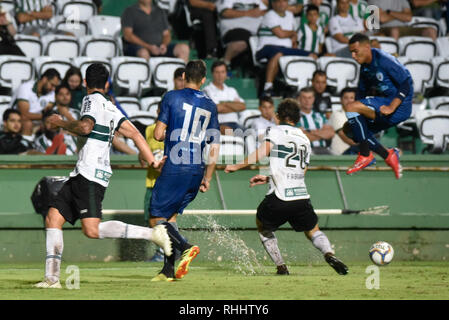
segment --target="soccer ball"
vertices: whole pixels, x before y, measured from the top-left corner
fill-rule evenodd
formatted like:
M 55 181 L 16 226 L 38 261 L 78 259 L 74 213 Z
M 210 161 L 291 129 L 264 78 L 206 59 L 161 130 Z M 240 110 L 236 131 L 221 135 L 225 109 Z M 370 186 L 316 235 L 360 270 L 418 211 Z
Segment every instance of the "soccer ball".
M 394 251 L 392 246 L 388 243 L 383 241 L 378 241 L 372 245 L 369 251 L 369 255 L 372 262 L 377 265 L 381 266 L 389 264 L 392 260 L 394 255 Z

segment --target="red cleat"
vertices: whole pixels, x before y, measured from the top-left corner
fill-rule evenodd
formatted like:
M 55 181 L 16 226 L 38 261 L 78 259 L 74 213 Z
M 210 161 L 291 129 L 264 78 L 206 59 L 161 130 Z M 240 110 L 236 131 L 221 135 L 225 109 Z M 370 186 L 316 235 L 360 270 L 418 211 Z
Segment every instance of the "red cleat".
M 361 170 L 364 169 L 364 168 L 376 163 L 376 159 L 374 157 L 372 152 L 370 152 L 369 156 L 366 157 L 362 155 L 361 156 L 360 152 L 353 166 L 347 170 L 346 174 L 352 174 Z
M 402 177 L 402 167 L 399 160 L 399 150 L 395 148 L 388 150 L 389 154 L 385 161 L 389 167 L 390 166 L 393 170 L 397 180 Z

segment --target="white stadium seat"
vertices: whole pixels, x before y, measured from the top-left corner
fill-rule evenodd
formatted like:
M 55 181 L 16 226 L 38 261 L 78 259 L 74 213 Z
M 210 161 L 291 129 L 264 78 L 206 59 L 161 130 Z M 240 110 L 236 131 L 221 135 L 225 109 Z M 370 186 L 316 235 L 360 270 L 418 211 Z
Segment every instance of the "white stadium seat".
M 413 59 L 406 57 L 399 57 L 398 59 L 400 63 L 401 63 L 409 70 L 413 80 L 414 88 L 415 93 L 424 93 L 426 89 L 433 86 L 434 74 L 434 67 L 431 61 L 426 59 L 418 60 Z
M 104 65 L 108 70 L 110 75 L 112 72 L 112 68 L 111 64 L 109 60 L 104 58 L 94 58 L 83 56 L 79 57 L 77 57 L 72 59 L 73 63 L 73 65 L 81 70 L 81 73 L 84 80 L 86 70 L 90 64 L 95 63 L 100 63 Z
M 115 98 L 116 100 L 120 105 L 123 110 L 129 115 L 130 112 L 139 111 L 141 111 L 141 107 L 140 102 L 137 98 L 133 97 L 120 97 L 120 96 Z
M 110 36 L 115 38 L 119 36 L 121 31 L 121 21 L 120 17 L 103 15 L 99 15 L 89 18 L 88 23 L 89 29 L 92 35 L 101 36 Z
M 156 110 L 157 113 L 157 110 L 158 104 L 161 100 L 161 97 L 157 96 L 153 96 L 155 97 L 145 97 L 140 99 L 141 106 L 142 110 L 147 111 L 151 111 Z
M 371 39 L 375 39 L 379 41 L 382 50 L 393 55 L 398 54 L 399 54 L 399 45 L 397 41 L 393 37 L 379 36 L 373 36 L 375 37 L 371 37 Z
M 71 60 L 67 58 L 54 58 L 46 56 L 42 56 L 40 57 L 34 58 L 34 65 L 36 69 L 37 75 L 37 77 L 39 77 L 48 69 L 53 68 L 57 70 L 62 78 L 64 78 L 65 74 L 70 67 L 72 67 L 72 60 Z
M 62 15 L 66 18 L 72 19 L 76 21 L 87 21 L 91 17 L 97 14 L 97 10 L 96 6 L 92 1 L 84 0 L 80 0 L 76 1 L 70 1 L 64 4 L 60 8 L 60 15 Z
M 249 39 L 250 51 L 251 49 L 252 58 L 254 66 L 259 67 L 261 67 L 268 62 L 267 59 L 263 59 L 263 60 L 259 62 L 256 58 L 256 52 L 258 45 L 259 37 L 257 36 L 251 36 Z
M 249 109 L 239 112 L 239 124 L 244 128 L 250 128 L 254 119 L 258 118 L 261 114 L 260 110 L 256 109 L 248 110 Z
M 111 59 L 111 63 L 113 68 L 113 80 L 115 85 L 120 89 L 127 90 L 129 95 L 136 96 L 141 96 L 142 90 L 150 88 L 151 84 L 150 79 L 151 81 L 150 69 L 149 65 L 144 58 L 132 57 L 116 57 Z
M 234 158 L 232 157 L 237 157 L 237 159 L 243 158 L 244 157 L 245 147 L 244 139 L 242 137 L 226 135 L 221 135 L 220 138 L 220 148 L 219 155 L 226 158 L 231 158 L 227 160 L 230 160 Z M 225 162 L 229 162 L 226 160 L 225 158 Z
M 2 9 L 6 12 L 9 12 L 13 10 L 14 10 L 15 6 L 14 2 L 16 1 L 12 0 L 3 0 L 1 1 L 1 5 Z
M 19 87 L 21 83 L 34 79 L 34 68 L 32 59 L 27 57 L 8 55 L 0 55 L 0 85 L 4 87 L 9 88 L 13 91 Z
M 348 58 L 324 57 L 318 58 L 318 63 L 321 70 L 325 72 L 327 76 L 327 84 L 331 86 L 335 86 L 337 88 L 337 92 L 339 92 L 343 89 L 348 86 L 357 86 L 359 75 L 359 65 L 355 60 Z
M 438 110 L 449 111 L 449 97 L 447 96 L 440 96 L 438 97 L 433 97 L 429 99 L 428 98 L 428 102 L 430 109 L 434 110 Z
M 26 35 L 16 34 L 14 38 L 15 38 L 16 43 L 20 48 L 24 54 L 28 57 L 32 58 L 37 57 L 42 55 L 43 51 L 43 45 L 39 37 L 32 36 Z
M 444 152 L 447 148 L 449 141 L 449 111 L 431 110 L 422 110 L 416 114 L 416 118 L 418 130 L 422 142 L 431 146 L 431 152 L 439 153 Z
M 441 37 L 437 38 L 436 42 L 438 50 L 438 55 L 444 57 L 449 57 L 449 36 L 445 36 L 447 37 Z
M 67 18 L 61 15 L 62 16 L 55 16 L 50 20 L 51 22 L 52 27 L 58 30 L 63 31 L 67 33 L 70 33 L 77 37 L 81 37 L 87 35 L 89 32 L 88 26 L 87 22 L 74 19 L 73 19 L 69 17 Z
M 434 28 L 436 31 L 438 36 L 440 34 L 441 28 L 439 21 L 436 20 L 432 18 L 416 16 L 413 16 L 411 21 L 407 24 L 410 26 L 414 28 Z
M 410 36 L 406 36 L 405 37 L 401 37 L 398 41 L 400 53 L 401 56 L 409 57 L 415 59 L 428 59 L 432 58 L 437 55 L 437 48 L 435 43 L 432 39 L 428 37 Z
M 118 44 L 114 38 L 109 36 L 86 36 L 80 38 L 81 51 L 81 55 L 90 57 L 111 58 L 120 55 L 120 49 Z
M 432 62 L 434 67 L 434 74 L 435 84 L 442 87 L 449 88 L 449 57 L 437 57 L 433 59 L 432 58 Z
M 174 80 L 173 82 L 174 73 L 177 69 L 181 67 L 185 67 L 185 63 L 184 60 L 178 58 L 158 57 L 153 57 L 149 59 L 149 63 L 151 75 L 151 80 L 155 87 L 164 88 L 171 91 L 174 87 Z
M 282 72 L 285 80 L 288 85 L 296 87 L 298 91 L 302 88 L 310 85 L 312 78 L 313 74 L 318 68 L 316 60 L 310 57 L 290 56 L 282 56 L 279 60 L 279 65 Z
M 3 125 L 3 115 L 4 111 L 8 109 L 10 105 L 11 100 L 11 96 L 0 96 L 0 120 Z
M 131 110 L 128 112 L 128 119 L 132 122 L 133 122 L 137 121 L 146 126 L 153 124 L 156 120 L 157 119 L 157 115 L 155 112 L 139 110 Z
M 44 55 L 49 56 L 55 58 L 73 58 L 79 56 L 80 50 L 80 46 L 78 41 L 76 37 L 71 36 L 55 35 L 47 35 L 40 37 L 44 47 Z

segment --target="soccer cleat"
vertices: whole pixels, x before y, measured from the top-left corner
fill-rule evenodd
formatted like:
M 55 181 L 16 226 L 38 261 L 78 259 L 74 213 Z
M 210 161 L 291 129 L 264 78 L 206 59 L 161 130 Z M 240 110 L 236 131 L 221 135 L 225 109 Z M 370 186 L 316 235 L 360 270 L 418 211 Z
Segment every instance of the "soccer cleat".
M 152 241 L 156 244 L 163 249 L 166 256 L 171 256 L 173 250 L 172 249 L 172 243 L 171 239 L 170 239 L 165 226 L 163 225 L 158 225 L 153 228 L 153 230 Z
M 176 280 L 172 277 L 168 277 L 164 274 L 163 273 L 159 273 L 158 275 L 151 279 L 151 282 L 161 282 L 163 281 L 168 282 L 172 282 Z
M 400 179 L 402 176 L 402 167 L 399 160 L 399 150 L 395 148 L 393 148 L 388 150 L 389 155 L 388 156 L 385 160 L 388 166 L 389 166 L 393 169 L 396 179 Z
M 46 288 L 57 289 L 61 289 L 62 287 L 59 281 L 53 282 L 48 281 L 50 280 L 45 280 L 43 281 L 38 283 L 34 285 L 33 286 L 33 287 L 38 288 Z
M 181 260 L 176 271 L 175 275 L 176 279 L 180 279 L 184 277 L 188 272 L 189 266 L 192 260 L 199 254 L 200 250 L 198 246 L 193 246 L 188 249 L 185 250 L 182 255 Z
M 372 152 L 370 152 L 369 156 L 365 157 L 359 153 L 359 154 L 354 164 L 351 168 L 348 169 L 346 173 L 349 175 L 359 171 L 367 167 L 376 163 L 376 160 Z
M 330 253 L 326 253 L 325 255 L 325 259 L 328 264 L 339 274 L 342 275 L 346 275 L 348 272 L 348 268 L 343 262 L 336 258 L 334 254 Z
M 279 275 L 289 275 L 289 272 L 287 267 L 284 263 L 283 265 L 277 266 L 277 270 L 276 274 Z

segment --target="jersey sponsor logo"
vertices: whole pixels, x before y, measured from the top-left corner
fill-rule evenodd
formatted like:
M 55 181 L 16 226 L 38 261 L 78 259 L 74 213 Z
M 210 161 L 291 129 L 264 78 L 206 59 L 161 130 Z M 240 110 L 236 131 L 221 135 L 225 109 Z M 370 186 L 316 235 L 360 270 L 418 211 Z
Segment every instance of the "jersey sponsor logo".
M 303 196 L 307 196 L 308 194 L 306 188 L 300 187 L 297 187 L 293 188 L 289 188 L 285 189 L 285 197 L 292 197 Z
M 100 169 L 96 169 L 95 172 L 95 178 L 99 179 L 106 182 L 109 182 L 109 180 L 112 175 L 113 174 Z
M 383 81 L 384 77 L 383 73 L 382 72 L 378 72 L 376 73 L 376 77 L 379 81 Z

